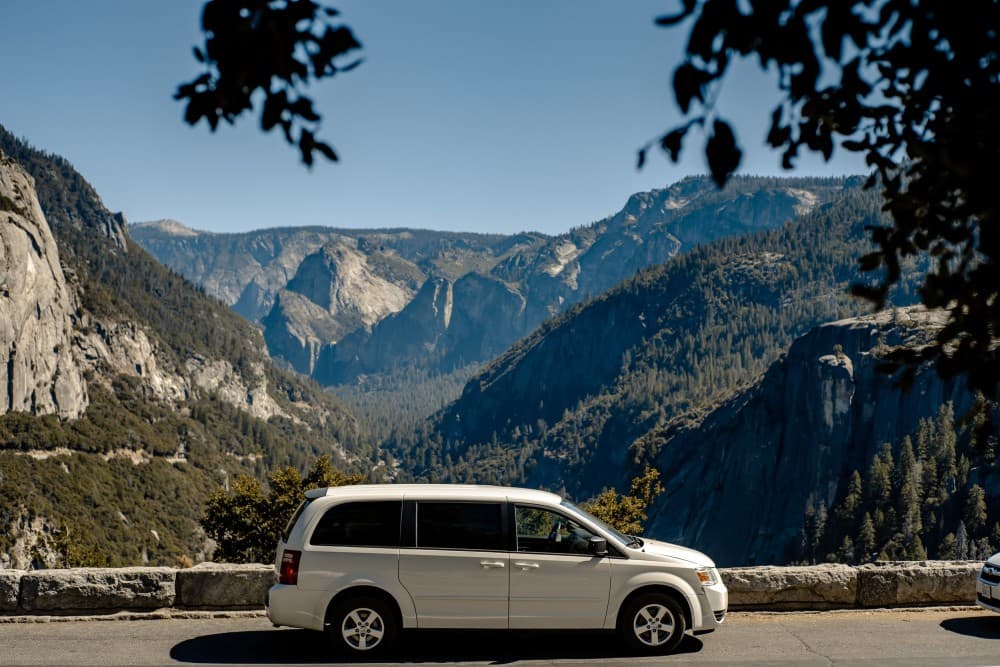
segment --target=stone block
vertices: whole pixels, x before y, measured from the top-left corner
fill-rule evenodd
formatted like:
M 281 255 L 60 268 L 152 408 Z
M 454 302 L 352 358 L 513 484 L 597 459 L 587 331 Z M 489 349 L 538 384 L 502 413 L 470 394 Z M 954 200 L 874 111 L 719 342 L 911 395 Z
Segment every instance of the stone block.
M 858 591 L 857 602 L 859 607 L 888 607 L 896 605 L 899 580 L 897 574 L 897 568 L 874 564 L 871 564 L 858 568 Z
M 915 606 L 941 604 L 975 604 L 975 581 L 982 564 L 978 562 L 952 561 L 920 561 L 916 562 L 890 562 L 870 564 L 858 568 L 859 580 L 858 605 L 864 607 Z
M 20 570 L 1 569 L 0 572 L 0 612 L 13 611 L 17 609 L 18 605 L 20 586 L 20 581 L 25 572 Z
M 276 580 L 273 566 L 256 564 L 241 565 L 204 563 L 192 568 L 178 570 L 176 574 L 177 605 L 190 608 L 235 608 L 262 607 L 265 594 Z
M 131 567 L 127 568 L 84 568 L 60 570 L 42 570 L 24 573 L 21 579 L 21 608 L 25 611 L 93 611 L 154 609 L 173 606 L 175 598 L 175 577 L 173 569 L 164 567 L 151 568 Z
M 729 609 L 787 610 L 804 609 L 824 609 L 850 607 L 855 605 L 857 594 L 857 577 L 855 568 L 844 565 L 820 565 L 782 567 L 770 566 L 723 569 L 720 574 L 729 591 Z

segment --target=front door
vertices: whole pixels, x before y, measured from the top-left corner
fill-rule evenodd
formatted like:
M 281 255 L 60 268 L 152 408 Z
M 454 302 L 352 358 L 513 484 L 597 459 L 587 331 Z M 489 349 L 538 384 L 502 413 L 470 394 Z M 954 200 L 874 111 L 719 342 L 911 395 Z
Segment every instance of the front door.
M 515 504 L 516 552 L 511 554 L 509 628 L 517 629 L 603 628 L 609 600 L 611 580 L 611 558 L 591 556 L 587 550 L 591 532 L 572 519 L 548 509 Z
M 504 526 L 505 504 L 496 502 L 419 501 L 416 508 L 416 548 L 400 548 L 399 579 L 413 599 L 417 614 L 417 625 L 421 628 L 507 628 L 510 554 L 507 550 Z

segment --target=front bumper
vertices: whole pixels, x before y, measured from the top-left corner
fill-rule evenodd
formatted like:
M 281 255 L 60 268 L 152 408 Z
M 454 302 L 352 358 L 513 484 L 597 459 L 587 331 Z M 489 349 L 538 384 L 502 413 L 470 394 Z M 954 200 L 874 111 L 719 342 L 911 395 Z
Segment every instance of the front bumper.
M 721 626 L 724 621 L 728 608 L 728 591 L 725 585 L 720 580 L 717 584 L 702 587 L 699 597 L 702 612 L 700 622 L 695 624 L 694 631 L 699 634 L 712 631 Z
M 983 608 L 1000 613 L 1000 581 L 993 581 L 994 577 L 987 579 L 981 573 L 976 582 L 976 603 Z

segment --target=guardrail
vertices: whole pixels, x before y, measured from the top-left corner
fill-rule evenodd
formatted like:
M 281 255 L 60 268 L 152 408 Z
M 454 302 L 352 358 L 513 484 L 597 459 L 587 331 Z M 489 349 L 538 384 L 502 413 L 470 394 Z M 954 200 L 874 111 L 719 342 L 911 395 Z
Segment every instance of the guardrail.
M 207 563 L 182 570 L 162 567 L 96 568 L 25 571 L 0 569 L 0 615 L 72 615 L 134 611 L 150 611 L 168 608 L 183 610 L 260 610 L 265 592 L 276 580 L 272 565 L 236 565 Z M 884 562 L 861 566 L 831 565 L 779 567 L 771 566 L 721 569 L 722 576 L 730 592 L 730 610 L 815 610 L 973 604 L 975 599 L 975 580 L 982 563 L 961 561 L 924 561 L 916 562 Z

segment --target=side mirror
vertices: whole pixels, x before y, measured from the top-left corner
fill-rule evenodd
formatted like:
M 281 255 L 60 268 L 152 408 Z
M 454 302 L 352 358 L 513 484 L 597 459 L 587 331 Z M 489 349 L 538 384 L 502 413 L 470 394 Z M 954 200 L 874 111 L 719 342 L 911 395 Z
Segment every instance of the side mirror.
M 597 556 L 604 556 L 608 554 L 607 543 L 606 539 L 602 537 L 594 536 L 588 540 L 588 553 Z

